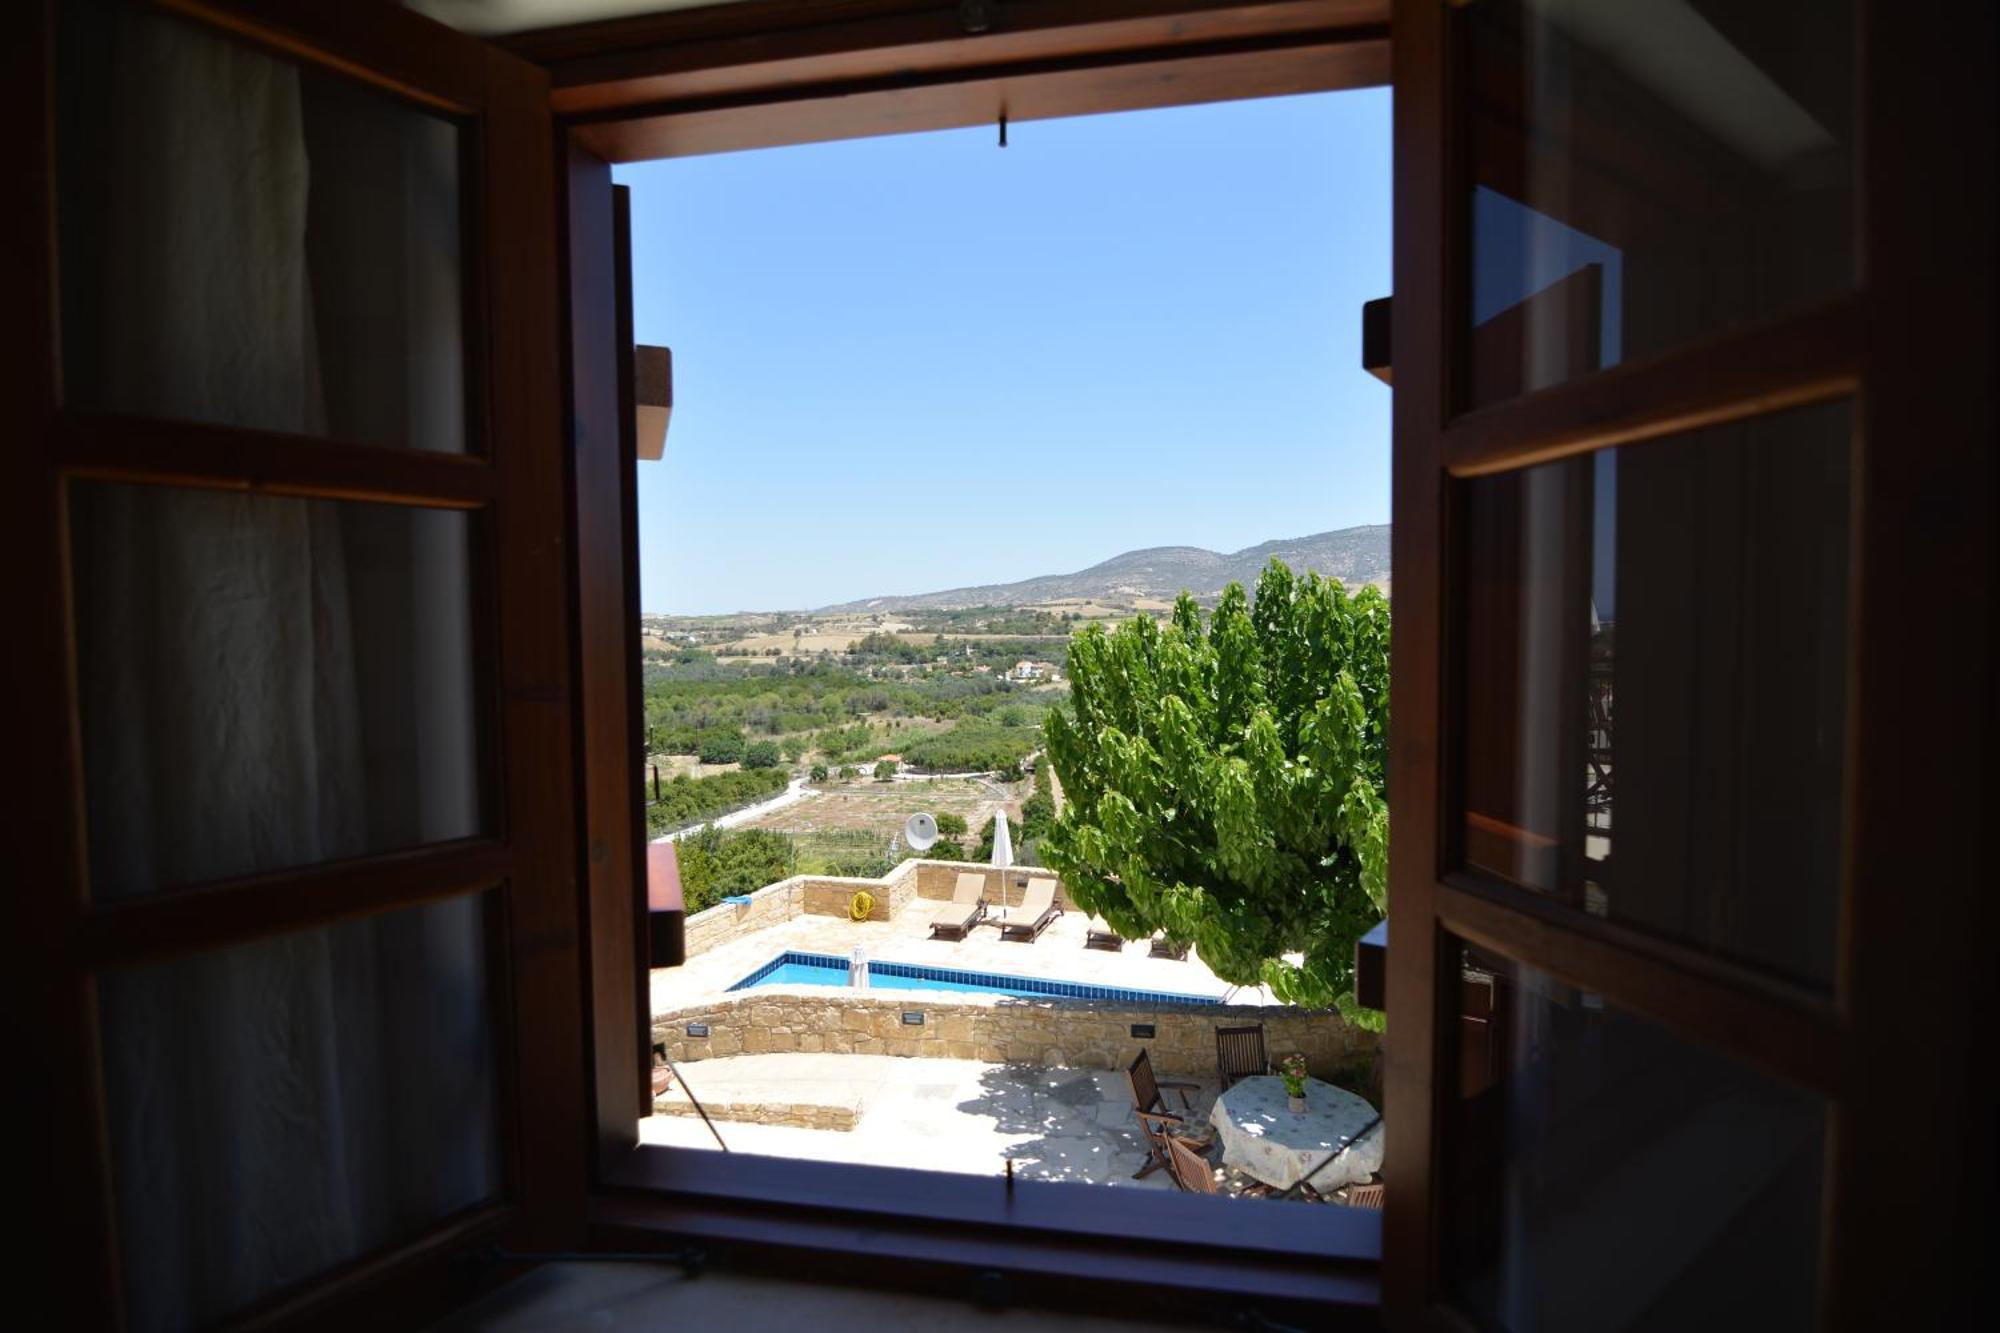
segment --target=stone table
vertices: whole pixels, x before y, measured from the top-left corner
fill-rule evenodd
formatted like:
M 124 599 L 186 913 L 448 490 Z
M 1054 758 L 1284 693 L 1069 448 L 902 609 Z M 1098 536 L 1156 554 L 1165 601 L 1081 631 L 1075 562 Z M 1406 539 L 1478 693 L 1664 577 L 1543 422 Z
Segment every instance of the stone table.
M 1305 1112 L 1291 1112 L 1281 1078 L 1255 1075 L 1238 1082 L 1218 1097 L 1209 1116 L 1223 1148 L 1223 1161 L 1277 1189 L 1286 1191 L 1303 1180 L 1324 1194 L 1347 1184 L 1367 1180 L 1379 1170 L 1383 1159 L 1383 1127 L 1379 1113 L 1365 1099 L 1316 1079 L 1306 1079 Z

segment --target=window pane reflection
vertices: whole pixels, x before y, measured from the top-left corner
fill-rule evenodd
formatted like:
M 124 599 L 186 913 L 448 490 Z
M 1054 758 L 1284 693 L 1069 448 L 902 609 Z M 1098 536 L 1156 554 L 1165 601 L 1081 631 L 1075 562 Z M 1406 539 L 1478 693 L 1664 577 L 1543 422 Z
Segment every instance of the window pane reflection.
M 1853 15 L 1847 0 L 1484 0 L 1467 8 L 1470 56 L 1471 406 L 1483 405 L 1685 344 L 1736 325 L 1802 309 L 1853 287 Z
M 1442 1249 L 1448 1292 L 1481 1326 L 1528 1332 L 1815 1327 L 1826 1103 L 1819 1097 L 1773 1080 L 1533 969 L 1468 946 L 1456 950 L 1462 1001 L 1456 1032 L 1455 1085 L 1445 1114 Z
M 70 490 L 75 617 L 91 876 L 99 900 L 473 836 L 485 829 L 477 716 L 481 685 L 473 650 L 472 517 L 461 511 L 81 482 Z
M 486 953 L 487 898 L 483 893 L 103 975 L 100 980 L 105 1088 L 125 1299 L 133 1328 L 203 1327 L 280 1289 L 378 1249 L 419 1235 L 452 1214 L 498 1195 L 501 1186 L 496 1081 Z
M 1462 856 L 1464 864 L 1595 913 L 1695 943 L 1819 986 L 1831 985 L 1837 944 L 1847 589 L 1850 407 L 1840 402 L 1472 481 L 1466 484 Z
M 449 452 L 467 449 L 462 354 L 459 131 L 455 124 L 313 67 L 294 65 L 199 27 L 115 0 L 68 0 L 57 8 L 58 196 L 65 396 L 70 406 Z

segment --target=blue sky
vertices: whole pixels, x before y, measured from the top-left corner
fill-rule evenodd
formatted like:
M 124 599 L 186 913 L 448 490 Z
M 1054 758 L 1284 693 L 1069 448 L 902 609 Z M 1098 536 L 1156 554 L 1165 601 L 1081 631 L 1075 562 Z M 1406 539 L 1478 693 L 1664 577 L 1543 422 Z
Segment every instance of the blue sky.
M 1135 547 L 1186 544 L 1230 551 L 1262 541 L 1389 519 L 1389 389 L 1359 369 L 1360 304 L 1390 292 L 1390 94 L 1383 89 L 1011 125 L 1005 151 L 991 127 L 674 160 L 618 169 L 632 189 L 636 337 L 674 349 L 675 407 L 664 462 L 640 464 L 641 607 L 684 613 L 785 609 L 1071 571 Z

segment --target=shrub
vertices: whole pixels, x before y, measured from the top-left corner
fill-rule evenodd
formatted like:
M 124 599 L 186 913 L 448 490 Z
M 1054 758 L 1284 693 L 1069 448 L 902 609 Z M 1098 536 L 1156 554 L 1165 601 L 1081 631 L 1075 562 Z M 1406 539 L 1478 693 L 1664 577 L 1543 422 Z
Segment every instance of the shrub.
M 782 833 L 760 829 L 725 831 L 710 825 L 680 838 L 676 849 L 687 912 L 693 913 L 715 905 L 727 896 L 749 893 L 790 876 L 794 859 L 792 840 Z
M 700 736 L 698 756 L 703 764 L 726 764 L 740 761 L 744 758 L 746 746 L 742 733 L 732 728 L 706 731 Z
M 825 783 L 829 776 L 828 766 L 822 763 L 813 765 L 809 772 L 809 779 L 816 783 Z
M 776 743 L 769 741 L 759 741 L 749 744 L 744 751 L 742 761 L 743 768 L 747 770 L 777 769 L 781 762 L 781 751 Z
M 645 786 L 648 837 L 655 837 L 761 800 L 785 788 L 787 778 L 781 771 L 745 771 L 721 773 L 698 779 L 683 774 L 662 785 L 658 799 L 653 798 L 651 784 Z
M 893 761 L 883 760 L 874 765 L 873 774 L 875 780 L 885 782 L 892 780 L 897 772 L 897 766 Z
M 948 837 L 957 837 L 966 833 L 969 826 L 964 816 L 950 812 L 943 812 L 934 817 L 939 834 Z

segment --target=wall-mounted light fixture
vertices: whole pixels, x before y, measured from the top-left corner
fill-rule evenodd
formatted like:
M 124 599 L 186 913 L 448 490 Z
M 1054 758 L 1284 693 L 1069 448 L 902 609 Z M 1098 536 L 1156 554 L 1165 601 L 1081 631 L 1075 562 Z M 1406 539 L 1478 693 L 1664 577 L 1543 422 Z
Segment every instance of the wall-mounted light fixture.
M 665 439 L 673 403 L 672 356 L 669 347 L 639 345 L 634 347 L 634 400 L 636 412 L 637 458 L 656 462 L 663 457 Z
M 675 843 L 668 841 L 647 845 L 648 944 L 650 968 L 679 967 L 685 960 L 685 922 L 684 899 L 678 868 Z

